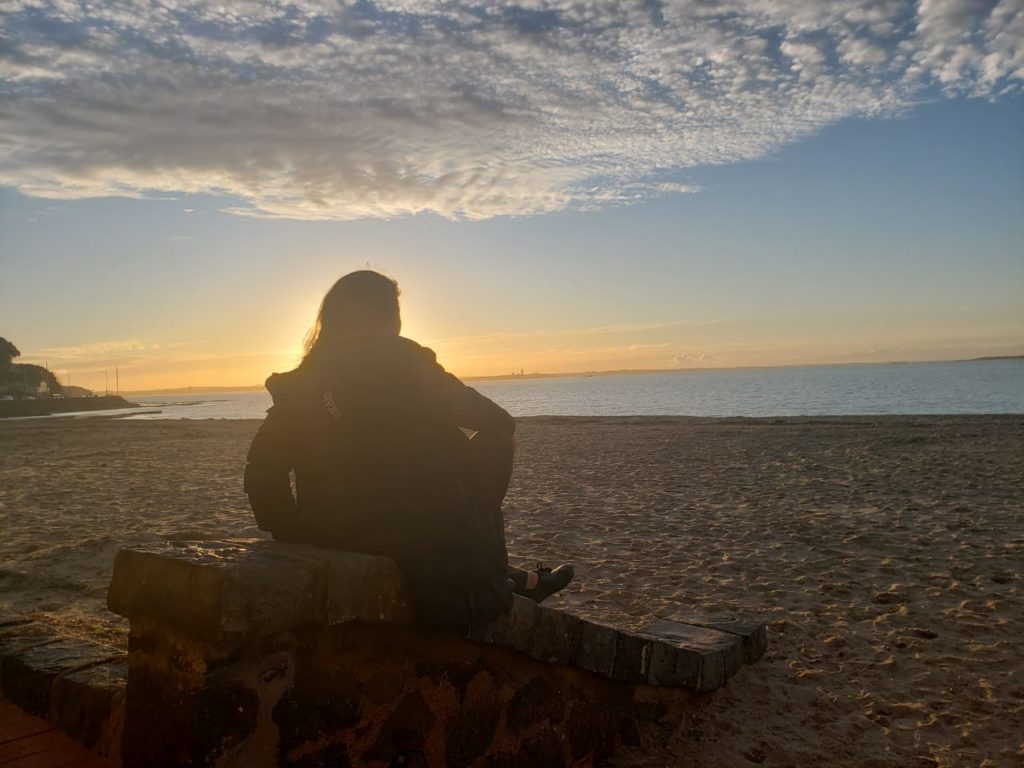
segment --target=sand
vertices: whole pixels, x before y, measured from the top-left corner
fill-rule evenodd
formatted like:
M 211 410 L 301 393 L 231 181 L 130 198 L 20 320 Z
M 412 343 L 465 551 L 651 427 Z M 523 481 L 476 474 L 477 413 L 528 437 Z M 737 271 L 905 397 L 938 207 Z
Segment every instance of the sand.
M 616 766 L 1020 766 L 1024 755 L 1024 416 L 1000 417 L 882 417 L 815 419 L 537 418 L 520 421 L 518 464 L 506 508 L 510 550 L 516 564 L 576 562 L 577 582 L 550 603 L 599 620 L 630 626 L 682 609 L 758 616 L 769 623 L 769 653 L 679 722 L 666 725 L 661 743 L 643 750 L 622 750 Z M 95 419 L 0 422 L 0 607 L 56 622 L 65 630 L 124 644 L 125 624 L 102 607 L 113 555 L 121 545 L 148 541 L 257 535 L 240 485 L 245 453 L 257 421 L 147 422 Z

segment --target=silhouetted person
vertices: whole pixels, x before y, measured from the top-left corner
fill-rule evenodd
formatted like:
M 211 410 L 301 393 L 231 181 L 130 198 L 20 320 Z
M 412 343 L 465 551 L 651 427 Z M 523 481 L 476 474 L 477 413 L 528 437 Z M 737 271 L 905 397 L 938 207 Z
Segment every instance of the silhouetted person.
M 397 282 L 372 271 L 357 271 L 340 278 L 325 296 L 300 365 L 288 373 L 271 375 L 266 384 L 275 402 L 250 446 L 244 484 L 259 527 L 272 533 L 276 539 L 393 557 L 404 571 L 419 622 L 462 630 L 482 625 L 510 609 L 512 590 L 539 601 L 564 587 L 572 579 L 572 566 L 526 572 L 508 567 L 501 505 L 511 477 L 516 422 L 506 411 L 441 368 L 432 351 L 402 337 Z M 289 475 L 294 470 L 294 494 Z M 463 429 L 476 431 L 469 439 Z

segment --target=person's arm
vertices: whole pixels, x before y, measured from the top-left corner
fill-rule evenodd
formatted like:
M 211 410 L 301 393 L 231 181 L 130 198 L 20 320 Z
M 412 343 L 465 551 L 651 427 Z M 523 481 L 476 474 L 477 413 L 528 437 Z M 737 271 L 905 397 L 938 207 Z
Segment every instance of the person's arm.
M 438 365 L 441 372 L 441 389 L 445 400 L 458 426 L 474 430 L 499 434 L 506 437 L 513 437 L 517 426 L 512 416 L 497 404 L 464 383 Z
M 276 406 L 270 409 L 252 442 L 248 454 L 244 477 L 244 487 L 259 528 L 273 533 L 279 538 L 295 525 L 295 499 L 291 487 L 290 474 L 293 464 L 291 455 L 289 426 Z

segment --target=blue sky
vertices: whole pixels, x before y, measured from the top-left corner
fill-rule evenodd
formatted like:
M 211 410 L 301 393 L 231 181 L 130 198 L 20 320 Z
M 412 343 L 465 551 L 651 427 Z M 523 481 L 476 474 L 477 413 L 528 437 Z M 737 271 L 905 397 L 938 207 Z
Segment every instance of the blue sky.
M 1024 43 L 1024 10 L 1008 2 L 760 2 L 536 5 L 496 14 L 482 5 L 361 4 L 340 10 L 332 3 L 215 6 L 167 3 L 148 15 L 128 4 L 99 11 L 17 2 L 1 16 L 10 43 L 0 50 L 0 138 L 0 334 L 88 386 L 116 364 L 137 387 L 251 383 L 292 364 L 320 295 L 338 275 L 368 263 L 400 279 L 407 333 L 436 348 L 446 365 L 461 374 L 931 359 L 1024 352 Z

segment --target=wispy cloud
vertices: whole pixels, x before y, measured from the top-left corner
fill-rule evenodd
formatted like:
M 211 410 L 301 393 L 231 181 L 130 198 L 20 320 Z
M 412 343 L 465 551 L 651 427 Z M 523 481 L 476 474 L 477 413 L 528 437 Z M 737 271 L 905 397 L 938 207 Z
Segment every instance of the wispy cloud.
M 48 347 L 26 351 L 25 356 L 35 359 L 44 358 L 67 361 L 85 360 L 122 354 L 127 356 L 159 348 L 159 345 L 150 344 L 136 339 L 100 341 L 76 345 Z
M 577 328 L 532 331 L 528 332 L 503 332 L 466 336 L 431 339 L 426 343 L 450 346 L 498 342 L 537 341 L 548 339 L 590 337 L 623 334 L 628 334 L 684 328 L 694 328 L 714 325 L 719 321 L 713 320 L 681 321 L 618 324 Z
M 473 219 L 626 203 L 656 195 L 694 191 L 673 178 L 681 169 L 759 157 L 845 117 L 888 114 L 937 95 L 994 97 L 1021 93 L 1024 77 L 1024 9 L 1018 0 L 654 0 L 623 2 L 525 0 L 517 5 L 462 1 L 384 0 L 375 3 L 305 0 L 283 3 L 176 0 L 105 3 L 9 0 L 0 12 L 1 182 L 30 195 L 57 198 L 194 193 L 227 194 L 244 201 L 231 211 L 248 216 L 323 219 L 396 216 L 422 212 Z
M 36 360 L 49 359 L 65 365 L 73 365 L 81 363 L 96 364 L 96 361 L 111 362 L 121 359 L 127 360 L 142 356 L 151 357 L 181 349 L 200 346 L 207 342 L 201 341 L 184 341 L 156 342 L 137 339 L 121 339 L 88 342 L 83 344 L 47 347 L 26 350 L 23 354 L 24 360 Z

